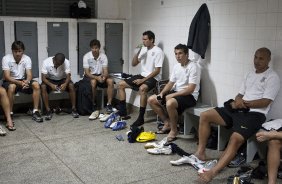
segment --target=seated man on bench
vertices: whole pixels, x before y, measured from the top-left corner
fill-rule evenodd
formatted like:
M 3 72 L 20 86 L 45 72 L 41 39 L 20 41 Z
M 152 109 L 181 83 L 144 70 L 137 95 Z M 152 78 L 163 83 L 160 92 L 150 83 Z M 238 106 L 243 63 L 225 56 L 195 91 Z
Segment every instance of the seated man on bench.
M 196 162 L 201 163 L 207 159 L 205 152 L 205 149 L 210 132 L 212 124 L 215 124 L 232 128 L 233 132 L 230 137 L 229 142 L 225 150 L 221 156 L 218 162 L 214 167 L 207 171 L 199 174 L 199 179 L 206 183 L 210 182 L 221 170 L 229 164 L 242 144 L 259 130 L 266 119 L 266 114 L 268 113 L 271 104 L 276 97 L 280 88 L 280 80 L 278 74 L 268 67 L 271 59 L 271 53 L 269 49 L 265 48 L 260 48 L 255 52 L 254 59 L 254 66 L 255 70 L 253 70 L 246 75 L 240 89 L 238 94 L 235 98 L 235 100 L 230 100 L 224 103 L 224 107 L 218 107 L 201 113 L 199 125 L 199 144 L 197 150 L 194 155 L 187 157 L 187 163 Z
M 33 106 L 32 119 L 37 122 L 43 122 L 43 118 L 39 112 L 40 92 L 40 86 L 38 82 L 32 79 L 32 63 L 30 57 L 24 54 L 25 47 L 22 41 L 14 41 L 12 44 L 12 54 L 8 54 L 3 57 L 2 64 L 2 68 L 4 72 L 3 77 L 3 82 L 2 86 L 7 90 L 8 98 L 9 98 L 11 115 L 13 115 L 14 95 L 15 93 L 20 92 L 30 94 L 32 94 L 33 102 Z
M 178 44 L 174 49 L 176 59 L 178 63 L 174 65 L 171 76 L 169 81 L 161 92 L 157 95 L 153 95 L 149 97 L 148 102 L 154 110 L 164 123 L 162 130 L 155 132 L 160 134 L 169 133 L 167 138 L 167 142 L 171 142 L 175 140 L 178 133 L 177 129 L 178 115 L 182 114 L 186 108 L 195 106 L 198 98 L 200 85 L 200 72 L 198 67 L 196 63 L 189 60 L 187 55 L 189 55 L 187 46 L 182 44 Z
M 50 109 L 49 102 L 48 94 L 52 91 L 68 91 L 69 93 L 70 98 L 72 107 L 72 115 L 75 119 L 76 118 L 80 117 L 76 109 L 76 94 L 73 82 L 71 80 L 70 61 L 65 58 L 64 54 L 60 53 L 58 53 L 53 57 L 49 57 L 43 61 L 43 63 L 41 71 L 42 81 L 41 88 L 43 101 L 45 106 L 46 110 L 45 120 L 51 120 L 52 116 L 52 110 Z

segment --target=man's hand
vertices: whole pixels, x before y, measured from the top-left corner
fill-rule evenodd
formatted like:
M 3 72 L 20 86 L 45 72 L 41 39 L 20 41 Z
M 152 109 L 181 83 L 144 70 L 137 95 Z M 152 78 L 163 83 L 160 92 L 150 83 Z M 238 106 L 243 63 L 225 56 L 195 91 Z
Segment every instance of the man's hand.
M 231 103 L 232 108 L 235 109 L 246 109 L 247 107 L 245 104 L 243 99 L 241 98 L 237 99 L 235 99 L 235 101 Z
M 277 132 L 278 131 L 272 130 L 274 131 L 268 131 L 270 132 L 265 131 L 261 131 L 257 133 L 256 132 L 256 137 L 259 142 L 261 142 L 269 140 L 273 138 Z
M 29 88 L 30 81 L 24 80 L 23 80 L 21 84 L 22 88 L 25 89 Z
M 141 85 L 144 81 L 143 79 L 137 79 L 132 82 L 137 85 Z
M 59 86 L 61 91 L 65 91 L 67 86 L 67 83 L 64 83 Z
M 97 79 L 99 83 L 103 83 L 104 81 L 103 76 L 101 75 L 96 77 L 98 78 Z
M 51 85 L 50 86 L 53 91 L 56 91 L 58 87 L 58 86 L 53 84 Z

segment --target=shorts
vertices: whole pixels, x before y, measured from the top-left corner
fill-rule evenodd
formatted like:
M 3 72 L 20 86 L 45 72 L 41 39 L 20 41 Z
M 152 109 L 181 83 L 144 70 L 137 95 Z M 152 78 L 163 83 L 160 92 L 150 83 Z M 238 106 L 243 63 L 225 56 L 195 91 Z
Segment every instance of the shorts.
M 47 80 L 51 83 L 56 85 L 59 86 L 64 83 L 65 83 L 66 78 L 65 80 L 65 78 L 60 80 L 54 80 L 47 78 Z M 52 88 L 48 85 L 46 84 L 42 81 L 41 85 L 46 85 L 46 89 L 48 94 L 52 91 Z M 69 91 L 69 86 L 67 86 L 66 91 Z M 74 82 L 70 81 L 70 83 L 68 85 Z
M 266 118 L 264 114 L 257 112 L 233 112 L 233 113 L 227 110 L 226 108 L 222 107 L 216 107 L 215 109 L 223 119 L 226 124 L 226 128 L 232 128 L 234 133 L 235 132 L 236 132 L 243 136 L 245 140 L 246 140 L 256 133 L 261 127 L 264 122 L 265 122 Z
M 97 87 L 103 88 L 107 88 L 108 86 L 106 82 L 100 83 L 102 82 L 97 81 Z M 89 81 L 90 85 L 91 83 L 90 82 L 92 79 L 85 76 L 84 76 L 83 80 Z M 91 75 L 99 76 L 102 74 L 96 75 L 98 74 L 93 74 Z
M 178 104 L 178 108 L 177 109 L 178 114 L 181 115 L 184 111 L 186 109 L 192 107 L 196 105 L 196 101 L 194 97 L 192 96 L 194 95 L 189 94 L 191 95 L 182 96 L 178 96 L 174 97 L 176 100 Z
M 139 87 L 143 84 L 147 85 L 148 87 L 148 91 L 150 91 L 156 87 L 157 80 L 154 78 L 150 78 L 143 83 L 139 85 L 137 85 L 134 83 L 132 82 L 137 79 L 142 79 L 146 77 L 144 77 L 139 74 L 140 75 L 135 75 L 127 79 L 124 79 L 124 80 L 133 90 L 138 91 L 139 91 Z
M 34 80 L 31 80 L 29 86 L 29 88 L 23 89 L 22 86 L 18 85 L 16 85 L 15 94 L 19 92 L 21 92 L 27 94 L 31 94 L 33 93 L 32 84 L 34 82 L 38 82 Z M 4 80 L 2 86 L 2 87 L 6 89 L 7 92 L 8 89 L 10 84 L 14 84 L 8 81 Z M 18 79 L 16 80 L 21 81 L 26 80 L 24 79 Z

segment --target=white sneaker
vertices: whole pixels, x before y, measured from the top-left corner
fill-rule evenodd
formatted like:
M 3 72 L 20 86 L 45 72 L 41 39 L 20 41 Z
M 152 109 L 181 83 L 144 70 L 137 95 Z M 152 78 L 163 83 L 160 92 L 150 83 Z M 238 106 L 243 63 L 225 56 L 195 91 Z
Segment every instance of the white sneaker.
M 200 168 L 198 171 L 198 173 L 203 173 L 208 171 L 212 168 L 217 164 L 217 160 L 209 160 L 211 161 L 207 161 L 203 166 L 203 168 Z
M 0 126 L 0 136 L 5 136 L 6 135 L 6 131 L 1 127 L 3 126 Z
M 98 118 L 100 113 L 99 110 L 95 110 L 89 117 L 89 120 L 94 120 Z
M 175 161 L 170 161 L 171 164 L 177 166 L 185 164 L 190 164 L 190 158 L 189 160 L 188 156 L 183 156 L 183 157 Z
M 163 138 L 161 141 L 157 142 L 150 142 L 145 144 L 144 147 L 145 149 L 154 148 L 160 148 L 164 147 L 164 144 L 167 143 L 167 137 Z
M 113 113 L 109 114 L 104 114 L 104 116 L 99 119 L 101 122 L 104 122 L 108 120 L 108 119 L 112 114 Z
M 158 154 L 163 154 L 167 155 L 172 154 L 172 150 L 170 145 L 168 146 L 167 146 L 160 148 L 155 148 L 147 149 L 147 152 L 151 154 L 160 155 Z
M 204 164 L 205 162 L 199 159 L 194 155 L 193 154 L 191 155 L 187 158 L 189 162 L 191 165 L 196 164 Z

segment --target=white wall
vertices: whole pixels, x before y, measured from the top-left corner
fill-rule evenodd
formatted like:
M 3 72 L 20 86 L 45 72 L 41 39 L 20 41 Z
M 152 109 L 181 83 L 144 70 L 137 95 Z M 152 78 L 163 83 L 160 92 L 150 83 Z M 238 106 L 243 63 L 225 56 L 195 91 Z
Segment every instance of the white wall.
M 71 62 L 71 67 L 72 77 L 75 83 L 79 78 L 77 70 L 78 65 L 77 54 L 78 56 L 77 50 L 78 46 L 77 39 L 77 21 L 88 22 L 93 22 L 97 23 L 97 39 L 99 39 L 101 43 L 101 48 L 104 48 L 105 42 L 105 33 L 104 35 L 105 26 L 104 28 L 105 23 L 123 23 L 123 58 L 128 58 L 128 22 L 124 20 L 98 19 L 82 19 L 76 20 L 78 19 L 56 18 L 39 18 L 17 17 L 12 17 L 0 16 L 0 21 L 4 21 L 5 46 L 5 54 L 11 53 L 11 45 L 14 40 L 15 36 L 14 31 L 14 21 L 30 21 L 37 22 L 38 32 L 38 50 L 39 68 L 39 72 L 41 68 L 41 63 L 44 59 L 48 57 L 47 46 L 48 48 L 47 37 L 47 22 L 68 22 L 69 28 L 69 58 L 68 58 Z M 128 65 L 124 65 L 124 71 L 128 70 Z M 103 49 L 102 50 L 103 53 Z
M 202 71 L 202 98 L 205 103 L 222 106 L 223 102 L 231 98 L 235 98 L 244 75 L 248 71 L 253 68 L 253 56 L 256 49 L 260 47 L 268 47 L 272 52 L 272 64 L 282 80 L 282 0 L 141 0 L 132 0 L 131 8 L 130 33 L 131 36 L 129 45 L 136 46 L 141 42 L 142 31 L 151 30 L 156 34 L 156 44 L 159 44 L 164 51 L 166 56 L 164 68 L 164 78 L 168 77 L 173 64 L 176 63 L 173 51 L 174 46 L 180 43 L 187 44 L 189 26 L 193 17 L 202 3 L 207 3 L 211 17 L 211 39 Z M 279 111 L 282 107 L 282 88 L 270 113 L 270 118 L 282 118 Z M 130 47 L 129 52 L 129 58 L 133 56 L 134 47 Z M 132 73 L 138 72 L 138 68 L 129 69 Z

